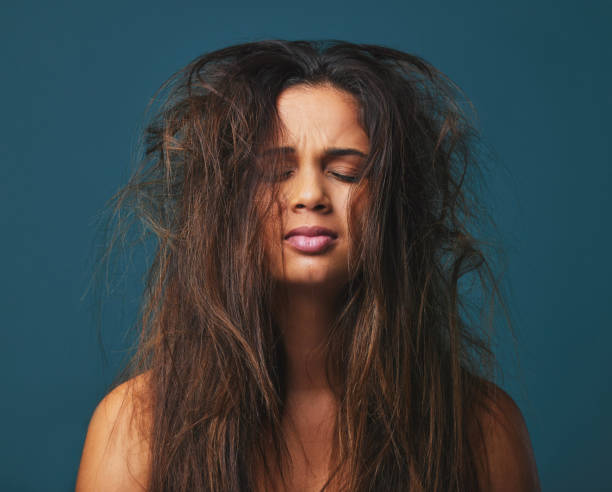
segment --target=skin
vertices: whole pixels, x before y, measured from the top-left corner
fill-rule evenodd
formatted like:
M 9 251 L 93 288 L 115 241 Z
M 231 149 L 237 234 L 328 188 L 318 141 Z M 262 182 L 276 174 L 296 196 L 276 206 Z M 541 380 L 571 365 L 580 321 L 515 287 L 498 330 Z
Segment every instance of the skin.
M 308 353 L 317 351 L 338 311 L 338 298 L 349 277 L 348 263 L 351 240 L 349 236 L 349 217 L 350 193 L 355 191 L 354 179 L 362 167 L 369 148 L 369 139 L 358 121 L 358 105 L 350 94 L 326 85 L 314 87 L 300 85 L 289 88 L 281 94 L 278 100 L 278 111 L 285 129 L 279 148 L 285 149 L 279 197 L 280 211 L 267 222 L 267 254 L 271 271 L 287 301 L 279 304 L 275 316 L 282 331 L 290 363 L 288 390 L 297 392 L 329 389 L 318 360 L 305 363 Z M 306 253 L 295 248 L 284 237 L 290 230 L 301 226 L 322 226 L 333 230 L 337 235 L 328 249 L 317 253 Z M 365 202 L 365 197 L 362 192 L 354 197 L 355 214 L 359 214 Z M 341 148 L 347 155 L 330 155 Z
M 321 346 L 330 327 L 338 312 L 338 298 L 349 277 L 348 263 L 351 240 L 349 236 L 349 212 L 351 192 L 356 191 L 354 182 L 369 150 L 369 138 L 358 122 L 358 105 L 352 95 L 327 85 L 312 87 L 300 85 L 285 90 L 278 99 L 278 111 L 285 130 L 279 146 L 283 151 L 283 174 L 280 183 L 280 212 L 268 222 L 267 251 L 271 271 L 283 292 L 285 301 L 278 306 L 275 317 L 283 335 L 284 346 L 288 357 L 287 400 L 284 428 L 294 463 L 292 481 L 299 490 L 318 490 L 324 484 L 327 473 L 333 420 L 338 404 L 324 372 L 324 353 Z M 284 237 L 290 230 L 301 226 L 323 226 L 334 231 L 338 236 L 327 250 L 316 253 L 306 253 L 295 248 Z M 366 202 L 364 193 L 357 193 L 352 201 L 357 217 Z M 338 149 L 343 149 L 343 155 L 338 155 Z
M 364 159 L 356 155 L 330 156 L 329 149 L 354 149 L 364 154 L 369 152 L 368 137 L 358 121 L 358 105 L 350 94 L 326 85 L 311 87 L 299 85 L 285 90 L 278 98 L 279 114 L 286 130 L 280 142 L 286 161 L 286 172 L 280 179 L 279 211 L 267 222 L 266 238 L 269 266 L 287 301 L 276 306 L 274 315 L 282 331 L 288 361 L 286 415 L 282 424 L 294 465 L 288 477 L 290 490 L 320 490 L 327 476 L 333 421 L 337 408 L 337 402 L 324 372 L 324 355 L 321 346 L 327 332 L 338 311 L 338 297 L 350 274 L 347 266 L 351 241 L 348 230 L 350 194 L 355 185 L 337 176 L 355 174 Z M 146 373 L 121 385 L 104 398 L 95 411 L 89 426 L 77 479 L 77 491 L 121 491 L 146 490 L 150 466 L 147 438 L 147 416 Z M 490 411 L 478 417 L 484 430 L 485 447 L 480 454 L 482 470 L 486 461 L 491 472 L 487 482 L 482 471 L 482 481 L 486 490 L 524 492 L 540 490 L 532 447 L 522 414 L 511 398 L 499 389 Z M 284 235 L 292 229 L 304 225 L 319 225 L 334 230 L 338 235 L 332 247 L 321 253 L 309 254 L 298 251 L 284 240 Z M 357 193 L 352 203 L 356 217 L 367 203 L 367 196 Z M 144 416 L 138 427 L 130 417 L 134 411 Z
M 267 149 L 267 152 L 282 154 L 282 172 L 277 179 L 280 183 L 280 202 L 282 218 L 276 217 L 268 221 L 268 252 L 270 267 L 275 277 L 287 287 L 323 288 L 328 292 L 339 291 L 348 279 L 347 259 L 350 243 L 348 235 L 348 219 L 349 193 L 369 151 L 369 139 L 358 121 L 358 106 L 352 95 L 327 85 L 312 87 L 300 85 L 285 90 L 278 98 L 278 111 L 285 130 L 277 147 Z M 286 241 L 282 241 L 282 236 L 294 228 L 303 225 L 320 225 L 334 230 L 339 236 L 331 248 L 320 254 L 304 253 L 294 248 Z M 362 195 L 357 198 L 357 202 L 364 199 Z M 281 249 L 285 256 L 283 265 Z

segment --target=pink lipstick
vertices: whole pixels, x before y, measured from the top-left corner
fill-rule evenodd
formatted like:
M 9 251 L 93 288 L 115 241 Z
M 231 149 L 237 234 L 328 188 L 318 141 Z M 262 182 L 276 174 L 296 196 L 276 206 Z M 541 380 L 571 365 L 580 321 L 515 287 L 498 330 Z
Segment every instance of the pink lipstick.
M 337 237 L 337 233 L 329 229 L 318 226 L 303 226 L 292 230 L 284 237 L 286 241 L 299 251 L 307 253 L 319 253 L 328 249 Z

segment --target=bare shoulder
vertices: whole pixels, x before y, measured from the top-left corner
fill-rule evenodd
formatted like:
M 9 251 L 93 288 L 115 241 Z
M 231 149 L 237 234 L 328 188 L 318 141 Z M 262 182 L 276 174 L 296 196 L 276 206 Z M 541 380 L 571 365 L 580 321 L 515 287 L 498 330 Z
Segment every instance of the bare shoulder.
M 90 421 L 81 459 L 75 491 L 129 491 L 146 490 L 148 482 L 150 455 L 147 429 L 150 429 L 150 401 L 148 383 L 151 375 L 147 372 L 133 378 L 118 386 L 107 395 L 97 406 Z
M 498 386 L 491 384 L 491 392 L 488 403 L 478 416 L 484 449 L 480 448 L 481 465 L 480 472 L 483 489 L 498 492 L 532 492 L 541 491 L 534 454 L 527 428 L 522 412 L 512 398 Z

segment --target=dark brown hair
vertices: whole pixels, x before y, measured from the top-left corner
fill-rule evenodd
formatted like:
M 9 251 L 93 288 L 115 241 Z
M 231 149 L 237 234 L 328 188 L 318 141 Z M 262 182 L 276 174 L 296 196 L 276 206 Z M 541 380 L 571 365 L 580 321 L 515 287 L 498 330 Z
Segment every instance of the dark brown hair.
M 328 338 L 328 369 L 340 382 L 333 458 L 335 466 L 334 487 L 350 491 L 395 490 L 433 491 L 478 490 L 473 424 L 490 391 L 494 364 L 486 327 L 470 303 L 480 301 L 483 310 L 498 293 L 485 251 L 472 232 L 482 216 L 473 192 L 477 179 L 477 134 L 465 113 L 468 106 L 454 85 L 423 59 L 390 48 L 333 41 L 316 42 L 272 40 L 232 46 L 199 57 L 174 76 L 162 89 L 161 106 L 145 132 L 145 157 L 141 167 L 115 199 L 119 231 L 127 231 L 126 209 L 155 241 L 155 255 L 149 270 L 139 325 L 140 340 L 128 375 L 147 371 L 153 424 L 147 430 L 151 453 L 150 490 L 234 491 L 255 489 L 255 467 L 283 472 L 290 464 L 280 424 L 284 406 L 284 353 L 272 312 L 273 281 L 266 268 L 262 231 L 275 197 L 261 204 L 262 175 L 256 159 L 262 144 L 273 140 L 280 130 L 276 104 L 279 94 L 289 86 L 327 84 L 351 94 L 359 104 L 361 123 L 369 138 L 371 150 L 356 188 L 366 185 L 369 201 L 351 257 L 351 277 L 343 299 L 344 304 Z M 466 279 L 479 279 L 477 295 L 470 295 Z

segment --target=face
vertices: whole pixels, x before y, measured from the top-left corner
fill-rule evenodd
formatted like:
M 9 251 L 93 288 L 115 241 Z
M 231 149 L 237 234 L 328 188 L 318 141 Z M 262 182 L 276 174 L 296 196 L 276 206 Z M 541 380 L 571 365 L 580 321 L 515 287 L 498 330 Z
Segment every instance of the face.
M 281 159 L 281 173 L 275 176 L 279 186 L 279 204 L 266 223 L 266 252 L 273 277 L 284 285 L 316 286 L 322 288 L 339 288 L 348 281 L 348 258 L 351 241 L 348 228 L 349 212 L 349 192 L 353 192 L 354 213 L 358 216 L 365 202 L 364 193 L 356 190 L 356 179 L 365 163 L 365 158 L 369 151 L 369 139 L 358 121 L 358 104 L 351 94 L 326 85 L 311 87 L 300 85 L 286 89 L 277 100 L 278 111 L 285 130 L 277 147 L 264 149 L 263 155 L 273 155 Z

